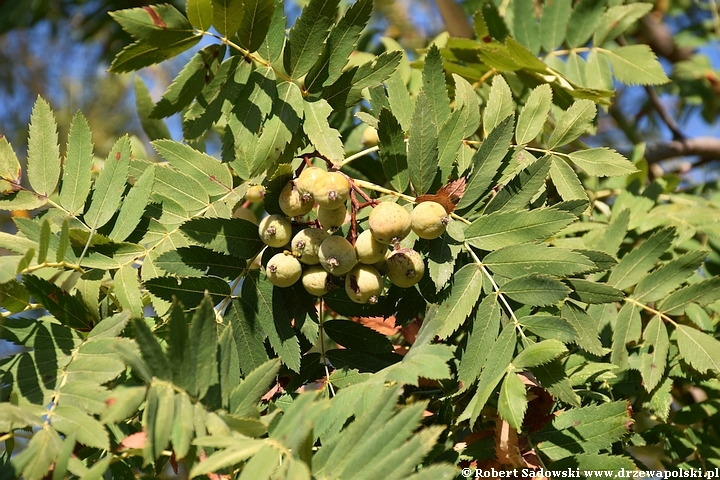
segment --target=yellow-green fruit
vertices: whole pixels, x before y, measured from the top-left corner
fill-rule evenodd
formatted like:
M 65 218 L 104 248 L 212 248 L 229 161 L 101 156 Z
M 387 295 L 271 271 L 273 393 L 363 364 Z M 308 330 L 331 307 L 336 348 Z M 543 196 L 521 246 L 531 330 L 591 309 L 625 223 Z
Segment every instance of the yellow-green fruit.
M 386 274 L 387 260 L 391 254 L 391 250 L 386 250 L 385 255 L 381 260 L 371 265 L 382 274 Z
M 295 187 L 292 181 L 286 184 L 281 191 L 278 200 L 280 208 L 288 217 L 295 217 L 302 216 L 310 212 L 314 204 L 312 198 L 306 200 Z
M 360 263 L 371 265 L 383 260 L 388 249 L 386 245 L 379 242 L 374 238 L 370 230 L 365 230 L 356 238 L 355 247 L 357 256 Z
M 411 213 L 411 228 L 420 238 L 427 239 L 434 239 L 439 237 L 444 233 L 449 222 L 449 217 L 444 207 L 437 202 L 427 201 L 416 205 Z
M 349 196 L 349 183 L 345 175 L 339 172 L 330 172 L 319 177 L 316 181 L 313 187 L 313 196 L 318 205 L 328 209 L 336 209 L 344 205 Z
M 321 245 L 318 253 L 320 264 L 328 272 L 336 276 L 341 276 L 349 272 L 356 265 L 357 261 L 355 250 L 351 243 L 341 236 L 329 236 Z
M 281 247 L 287 244 L 292 239 L 292 226 L 289 219 L 281 215 L 273 214 L 262 219 L 258 229 L 261 240 L 267 245 L 271 247 Z
M 291 244 L 291 248 L 294 255 L 303 263 L 307 265 L 317 265 L 319 262 L 318 253 L 320 246 L 324 240 L 328 238 L 330 234 L 322 229 L 314 228 L 305 228 L 293 237 Z
M 256 203 L 262 201 L 265 195 L 265 188 L 261 185 L 253 185 L 247 188 L 245 196 L 245 200 L 246 200 L 252 203 Z
M 411 229 L 411 218 L 409 213 L 401 206 L 395 203 L 389 202 L 382 202 L 374 207 L 369 217 L 369 227 L 372 234 L 378 242 L 385 244 L 395 243 L 400 241 L 408 235 Z
M 377 146 L 379 142 L 379 138 L 377 130 L 373 126 L 368 126 L 363 133 L 362 140 L 363 144 L 367 147 L 373 147 Z
M 404 288 L 408 288 L 413 286 L 418 283 L 424 274 L 425 268 L 423 260 L 420 254 L 416 251 L 412 249 L 401 249 L 393 252 L 387 260 L 386 268 L 386 272 L 389 279 L 394 285 Z
M 304 198 L 312 200 L 313 190 L 315 183 L 319 178 L 327 173 L 326 171 L 318 167 L 306 167 L 301 173 L 296 180 L 296 187 L 300 193 Z
M 257 217 L 250 209 L 242 207 L 238 207 L 233 213 L 233 218 L 239 218 L 251 222 L 258 226 L 258 221 Z
M 324 268 L 319 265 L 314 265 L 309 267 L 308 267 L 303 271 L 302 278 L 302 282 L 303 286 L 307 292 L 314 296 L 322 296 L 329 291 L 331 284 L 329 281 L 329 274 Z
M 266 269 L 266 273 L 269 280 L 273 285 L 280 287 L 289 287 L 298 281 L 302 274 L 302 266 L 298 260 L 291 255 L 287 255 L 283 253 L 278 253 L 271 258 L 268 263 Z
M 346 277 L 345 282 L 345 289 L 348 296 L 351 300 L 357 303 L 377 303 L 379 295 L 381 294 L 383 287 L 382 275 L 372 266 L 360 264 L 351 270 Z
M 347 209 L 343 204 L 338 208 L 328 209 L 318 204 L 317 213 L 317 218 L 324 229 L 330 229 L 339 227 L 345 223 L 347 214 Z

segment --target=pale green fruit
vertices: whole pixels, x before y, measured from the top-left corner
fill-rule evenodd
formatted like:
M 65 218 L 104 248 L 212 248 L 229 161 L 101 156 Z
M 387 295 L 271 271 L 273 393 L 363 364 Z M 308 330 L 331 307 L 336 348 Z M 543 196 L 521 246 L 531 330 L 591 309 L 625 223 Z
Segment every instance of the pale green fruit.
M 420 254 L 416 251 L 412 249 L 402 249 L 392 252 L 387 261 L 386 268 L 386 272 L 389 279 L 394 285 L 404 288 L 408 288 L 413 286 L 421 280 L 424 274 L 425 268 L 423 260 Z
M 278 253 L 271 258 L 268 263 L 266 269 L 266 273 L 269 280 L 273 285 L 280 287 L 289 287 L 298 281 L 302 274 L 302 266 L 298 260 L 291 255 L 283 253 Z
M 329 236 L 321 245 L 318 253 L 320 264 L 328 272 L 336 276 L 341 276 L 349 272 L 356 265 L 357 261 L 355 250 L 351 243 L 341 236 Z
M 314 296 L 322 296 L 329 291 L 329 287 L 331 286 L 329 274 L 321 265 L 312 265 L 304 269 L 302 276 L 302 282 L 303 286 L 307 292 Z
M 408 235 L 411 229 L 411 221 L 410 214 L 401 206 L 395 203 L 389 202 L 382 202 L 374 207 L 369 217 L 369 227 L 372 234 L 379 243 L 388 244 L 399 242 Z
M 305 200 L 298 190 L 291 181 L 287 183 L 280 193 L 278 200 L 280 208 L 288 217 L 295 217 L 302 216 L 310 212 L 314 204 L 312 198 Z
M 367 265 L 359 264 L 348 273 L 345 280 L 345 289 L 348 296 L 352 301 L 362 304 L 367 303 L 377 303 L 379 295 L 383 292 L 383 279 L 379 272 L 371 266 Z
M 325 230 L 337 228 L 344 224 L 346 220 L 347 212 L 346 206 L 342 205 L 338 208 L 328 209 L 318 204 L 317 213 L 317 219 Z
M 324 240 L 328 238 L 330 234 L 322 229 L 314 228 L 305 228 L 293 237 L 291 244 L 291 248 L 294 255 L 303 263 L 307 265 L 317 265 L 319 262 L 318 253 L 320 246 Z
M 444 233 L 449 222 L 449 217 L 444 207 L 437 202 L 427 201 L 416 205 L 411 213 L 411 228 L 420 238 L 427 239 L 434 239 L 439 237 Z
M 383 260 L 388 250 L 387 245 L 381 243 L 377 241 L 369 230 L 365 230 L 356 238 L 355 247 L 357 256 L 360 263 L 371 265 Z
M 306 199 L 312 200 L 314 184 L 322 176 L 327 175 L 326 171 L 318 167 L 306 167 L 299 175 L 295 182 L 296 187 L 301 195 Z
M 246 220 L 258 226 L 258 220 L 256 215 L 250 209 L 242 207 L 238 207 L 233 213 L 233 218 L 238 218 Z
M 362 140 L 363 144 L 367 147 L 376 147 L 379 143 L 379 138 L 377 130 L 373 126 L 369 126 L 363 131 Z
M 287 244 L 292 239 L 292 226 L 289 219 L 281 215 L 273 214 L 262 219 L 258 229 L 261 240 L 267 245 L 271 247 L 281 247 Z
M 345 175 L 339 172 L 329 172 L 325 175 L 321 175 L 315 182 L 313 189 L 313 196 L 318 205 L 324 208 L 331 209 L 335 209 L 343 206 L 349 197 L 349 183 Z
M 261 185 L 253 185 L 248 187 L 245 196 L 245 200 L 246 200 L 252 203 L 257 203 L 263 200 L 265 195 L 265 188 Z

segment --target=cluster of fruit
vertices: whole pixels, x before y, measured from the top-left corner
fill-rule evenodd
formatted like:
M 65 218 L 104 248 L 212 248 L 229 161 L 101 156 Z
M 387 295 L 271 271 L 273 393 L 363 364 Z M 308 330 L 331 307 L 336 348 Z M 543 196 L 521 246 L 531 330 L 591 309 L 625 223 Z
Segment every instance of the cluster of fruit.
M 342 236 L 331 234 L 347 221 L 348 214 L 346 206 L 353 186 L 347 176 L 339 172 L 329 172 L 317 167 L 304 168 L 297 178 L 287 183 L 279 195 L 279 206 L 285 215 L 274 214 L 263 218 L 259 225 L 259 235 L 263 242 L 270 247 L 285 248 L 283 252 L 275 255 L 267 262 L 266 273 L 270 282 L 279 287 L 288 287 L 301 280 L 305 289 L 314 296 L 323 296 L 334 284 L 332 277 L 345 277 L 345 289 L 350 299 L 358 303 L 376 303 L 384 287 L 383 273 L 393 285 L 405 288 L 415 285 L 424 276 L 425 266 L 422 256 L 411 248 L 400 248 L 399 242 L 413 230 L 420 238 L 435 239 L 444 233 L 449 220 L 448 214 L 442 205 L 431 201 L 423 202 L 415 206 L 411 212 L 394 202 L 368 202 L 374 206 L 368 220 L 368 229 L 353 238 L 353 243 Z M 293 236 L 291 219 L 308 214 L 316 206 L 317 226 L 308 226 Z M 352 208 L 357 209 L 359 205 L 355 201 Z M 251 196 L 257 193 L 248 191 Z

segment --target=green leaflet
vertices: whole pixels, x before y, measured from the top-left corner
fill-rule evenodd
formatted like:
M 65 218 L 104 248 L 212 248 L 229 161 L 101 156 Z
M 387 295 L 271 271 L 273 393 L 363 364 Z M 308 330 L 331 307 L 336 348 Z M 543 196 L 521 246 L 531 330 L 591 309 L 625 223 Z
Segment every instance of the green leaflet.
M 669 315 L 681 315 L 692 302 L 702 305 L 706 305 L 720 298 L 720 277 L 714 277 L 688 286 L 673 293 L 660 303 L 659 310 Z
M 298 78 L 304 75 L 309 71 L 320 55 L 324 47 L 324 43 L 337 12 L 338 0 L 311 0 L 304 8 L 294 25 L 290 30 L 289 38 L 284 51 L 283 64 L 288 75 L 292 78 Z
M 562 158 L 552 155 L 552 164 L 550 168 L 550 174 L 553 184 L 563 200 L 567 201 L 578 200 L 588 200 L 587 194 L 577 174 L 569 164 Z
M 390 111 L 397 119 L 403 131 L 408 131 L 410 127 L 413 108 L 413 104 L 402 74 L 402 68 L 400 68 L 389 76 L 385 83 L 387 91 L 388 102 L 390 106 Z M 478 124 L 479 122 L 479 112 L 478 114 Z M 472 94 L 476 95 L 474 90 Z
M 266 36 L 257 52 L 263 58 L 273 63 L 277 61 L 282 53 L 285 44 L 286 20 L 284 13 L 284 5 L 283 0 L 275 0 L 275 7 L 268 31 Z
M 628 354 L 626 345 L 632 342 L 637 342 L 640 338 L 642 327 L 641 319 L 638 305 L 633 303 L 626 303 L 618 313 L 613 330 L 613 338 L 611 358 L 611 362 L 624 369 L 628 367 Z
M 179 276 L 190 276 L 211 275 L 233 280 L 245 273 L 246 262 L 236 257 L 217 252 L 198 246 L 182 247 L 165 252 L 156 259 L 155 265 L 164 271 Z
M 595 269 L 595 264 L 586 257 L 578 253 L 558 248 L 552 248 L 545 245 L 526 244 L 510 246 L 493 252 L 484 257 L 483 263 L 495 273 L 507 277 L 516 277 L 531 273 L 561 276 L 567 276 L 590 271 Z
M 230 0 L 212 0 L 212 24 L 219 33 L 224 37 L 231 38 L 237 31 L 242 21 L 243 21 L 245 2 Z
M 462 140 L 463 140 L 469 119 L 470 107 L 457 106 L 444 124 L 440 128 L 438 134 L 438 164 L 440 171 L 440 179 L 443 184 L 451 178 L 455 162 L 459 152 L 463 145 Z
M 476 393 L 466 408 L 464 412 L 460 415 L 459 420 L 469 418 L 473 425 L 485 404 L 495 390 L 496 386 L 502 379 L 508 371 L 508 367 L 512 359 L 517 340 L 514 325 L 508 325 L 502 331 L 488 353 L 487 360 L 483 369 L 480 374 Z
M 622 258 L 618 264 L 612 271 L 608 280 L 608 284 L 619 289 L 625 289 L 638 283 L 642 278 L 655 264 L 660 257 L 671 245 L 675 237 L 675 228 L 666 228 L 656 232 L 643 243 Z
M 565 302 L 562 308 L 562 318 L 569 322 L 575 329 L 578 334 L 578 338 L 577 345 L 583 349 L 595 355 L 601 356 L 603 353 L 603 348 L 598 336 L 598 326 L 596 320 L 575 304 L 571 302 Z
M 449 289 L 449 293 L 438 307 L 435 318 L 443 324 L 437 333 L 440 339 L 444 339 L 453 334 L 465 321 L 470 314 L 478 300 L 482 289 L 483 279 L 484 274 L 481 268 L 473 263 L 461 267 L 453 276 L 454 281 Z
M 533 140 L 541 131 L 547 119 L 552 103 L 552 91 L 548 84 L 543 84 L 533 90 L 527 100 L 519 115 L 516 130 L 516 139 L 518 144 L 525 144 Z
M 193 27 L 184 15 L 171 4 L 162 4 L 138 8 L 127 9 L 110 12 L 110 16 L 128 33 L 140 43 L 160 47 L 178 42 L 185 41 L 194 37 Z
M 573 222 L 575 217 L 567 212 L 552 208 L 543 208 L 531 211 L 520 211 L 508 212 L 500 211 L 487 215 L 482 216 L 466 228 L 465 235 L 469 244 L 483 250 L 495 250 L 515 244 L 525 243 L 549 237 Z
M 192 26 L 197 29 L 205 30 L 209 29 L 212 24 L 213 14 L 213 7 L 212 0 L 188 0 L 186 9 L 187 17 Z
M 172 422 L 174 415 L 174 392 L 170 385 L 162 383 L 155 383 L 150 387 L 142 420 L 143 427 L 147 433 L 147 439 L 143 451 L 143 455 L 147 461 L 158 458 L 166 447 L 170 439 L 172 431 Z
M 500 123 L 510 115 L 514 113 L 515 109 L 512 94 L 504 78 L 500 75 L 496 75 L 493 79 L 488 102 L 483 114 L 483 129 L 486 138 Z
M 497 337 L 500 324 L 500 306 L 495 295 L 487 295 L 480 304 L 472 317 L 471 326 L 466 346 L 463 352 L 458 369 L 458 379 L 463 385 L 463 389 L 469 388 L 479 375 L 488 357 L 489 351 Z
M 548 148 L 551 149 L 568 144 L 580 136 L 587 131 L 596 115 L 596 106 L 592 101 L 583 99 L 576 101 L 558 118 L 556 128 L 552 133 L 548 141 Z
M 140 76 L 135 76 L 134 89 L 136 104 L 136 108 L 138 112 L 143 130 L 151 140 L 170 138 L 170 133 L 168 128 L 163 119 L 153 117 L 154 105 L 148 89 L 145 83 Z
M 267 391 L 275 380 L 280 367 L 280 362 L 276 359 L 266 361 L 247 374 L 245 379 L 233 389 L 230 399 L 230 411 L 235 415 L 242 417 L 252 417 L 257 418 L 260 414 L 257 408 L 257 405 L 261 398 Z
M 262 249 L 263 245 L 259 237 L 256 225 L 244 219 L 197 218 L 183 224 L 180 229 L 188 238 L 201 244 L 219 253 L 223 253 L 246 259 L 252 258 Z
M 340 77 L 343 68 L 347 63 L 350 55 L 354 50 L 361 33 L 369 21 L 372 10 L 372 2 L 368 0 L 360 0 L 351 5 L 337 24 L 333 26 L 319 61 L 314 64 L 305 78 L 304 85 L 309 92 L 318 92 L 324 87 L 333 83 Z
M 63 170 L 63 175 L 58 202 L 71 213 L 76 214 L 81 213 L 90 190 L 92 173 L 93 155 L 92 133 L 85 117 L 79 111 L 73 118 L 68 137 L 67 153 Z
M 292 370 L 298 372 L 300 368 L 300 361 L 301 353 L 297 336 L 290 325 L 290 316 L 284 300 L 280 294 L 279 289 L 271 284 L 264 275 L 247 275 L 243 284 L 241 297 L 251 310 L 246 310 L 245 312 L 251 311 L 255 321 L 264 331 L 273 349 L 280 357 L 282 362 Z
M 720 342 L 714 338 L 691 327 L 683 325 L 677 325 L 676 329 L 677 337 L 677 342 L 680 354 L 692 367 L 702 373 L 711 370 L 718 372 L 720 371 Z
M 556 303 L 562 300 L 570 293 L 570 289 L 558 280 L 546 275 L 532 274 L 515 278 L 506 283 L 502 286 L 501 291 L 514 300 L 524 304 L 540 306 L 549 305 Z
M 422 75 L 423 85 L 422 90 L 427 100 L 426 114 L 439 133 L 440 127 L 447 121 L 450 116 L 450 103 L 447 92 L 445 77 L 443 70 L 442 60 L 439 49 L 433 43 L 430 47 L 425 57 Z
M 657 58 L 648 45 L 631 45 L 620 47 L 614 50 L 601 49 L 600 52 L 611 64 L 615 78 L 624 83 L 631 85 L 654 85 L 667 83 L 669 80 Z
M 513 10 L 513 37 L 525 46 L 536 56 L 540 49 L 540 24 L 536 21 L 534 5 L 530 2 L 515 2 Z
M 404 192 L 407 188 L 409 184 L 407 149 L 404 138 L 403 129 L 392 112 L 386 109 L 382 109 L 379 116 L 378 134 L 379 138 L 379 157 L 384 171 L 391 185 L 399 192 Z
M 492 213 L 498 211 L 507 211 L 515 209 L 524 209 L 536 196 L 545 186 L 545 181 L 550 169 L 552 157 L 547 155 L 532 163 L 526 168 L 519 173 L 492 198 L 485 208 L 484 213 Z
M 303 108 L 305 119 L 303 123 L 303 129 L 317 151 L 333 163 L 337 164 L 344 158 L 344 146 L 339 132 L 335 129 L 330 127 L 328 123 L 328 117 L 332 112 L 332 108 L 325 100 L 321 99 L 313 102 L 303 101 L 304 108 Z
M 322 95 L 333 108 L 349 107 L 357 103 L 362 97 L 362 89 L 371 88 L 379 85 L 389 77 L 398 67 L 403 56 L 401 51 L 389 51 L 381 54 L 374 59 L 363 64 L 358 67 L 353 67 L 345 71 L 337 81 L 323 90 Z
M 510 115 L 497 125 L 472 157 L 473 171 L 466 186 L 465 193 L 456 207 L 461 210 L 471 207 L 485 196 L 494 178 L 498 175 L 503 159 L 506 155 L 511 144 L 514 128 L 514 115 Z
M 274 0 L 251 0 L 242 2 L 242 14 L 239 25 L 237 29 L 237 35 L 240 45 L 244 47 L 250 52 L 255 52 L 262 44 L 270 28 L 271 23 L 276 5 Z
M 699 268 L 706 256 L 706 251 L 698 251 L 688 253 L 664 265 L 642 279 L 637 285 L 632 296 L 639 301 L 647 302 L 656 301 L 666 297 L 687 279 L 694 272 Z
M 631 162 L 614 150 L 603 147 L 571 152 L 568 157 L 571 161 L 590 175 L 603 177 L 606 176 L 622 176 L 631 174 L 639 171 Z
M 342 320 L 330 320 L 325 322 L 323 328 L 325 332 L 332 340 L 346 348 L 369 352 L 388 353 L 393 351 L 391 342 L 383 335 L 367 327 L 355 322 Z
M 118 270 L 115 277 L 115 286 L 118 299 L 124 310 L 129 311 L 135 319 L 143 316 L 142 305 L 142 300 L 137 270 L 131 266 L 125 265 Z
M 201 304 L 194 314 L 189 329 L 182 366 L 183 375 L 188 393 L 199 399 L 203 398 L 210 388 L 217 365 L 216 355 L 217 345 L 217 330 L 216 315 L 213 306 L 217 301 L 206 294 Z M 168 358 L 169 363 L 174 360 Z
M 572 4 L 572 0 L 555 0 L 551 3 L 549 3 L 544 6 L 540 20 L 540 30 L 541 42 L 543 49 L 547 52 L 551 52 L 561 45 L 565 37 Z
M 134 231 L 141 219 L 148 204 L 154 183 L 155 173 L 155 166 L 150 166 L 143 173 L 123 200 L 118 217 L 116 220 L 112 230 L 108 237 L 115 242 L 120 242 L 125 240 Z
M 646 391 L 652 392 L 661 381 L 664 375 L 669 347 L 669 341 L 667 329 L 661 317 L 657 315 L 647 324 L 643 333 L 644 344 L 651 346 L 653 351 L 641 353 L 641 367 L 640 371 Z
M 209 196 L 220 196 L 228 193 L 232 187 L 232 177 L 228 168 L 216 159 L 189 146 L 170 140 L 155 140 L 152 145 L 159 154 L 179 171 L 197 180 Z
M 115 73 L 125 73 L 135 71 L 164 61 L 172 57 L 176 56 L 190 48 L 200 41 L 200 36 L 193 35 L 161 46 L 144 43 L 140 41 L 131 44 L 125 47 L 115 58 L 111 64 L 108 71 Z
M 173 277 L 157 277 L 144 281 L 145 286 L 151 293 L 168 302 L 174 301 L 174 296 L 188 308 L 193 308 L 198 306 L 204 297 L 206 291 L 211 295 L 214 301 L 219 302 L 230 294 L 230 288 L 227 282 L 218 278 L 210 277 L 189 277 L 181 279 L 177 279 Z
M 566 353 L 567 349 L 561 341 L 552 339 L 533 344 L 527 347 L 512 360 L 512 365 L 518 369 L 524 369 L 546 364 Z
M 551 426 L 534 437 L 538 449 L 554 461 L 578 453 L 573 446 L 580 442 L 582 450 L 587 453 L 596 453 L 602 449 L 607 449 L 627 432 L 630 419 L 626 402 L 618 401 L 595 406 L 589 406 L 571 410 L 560 414 L 553 421 Z
M 58 141 L 57 126 L 54 115 L 48 102 L 38 96 L 33 108 L 29 130 L 27 173 L 29 183 L 35 192 L 47 197 L 55 190 L 60 176 L 60 159 Z
M 418 195 L 427 193 L 434 181 L 438 168 L 438 138 L 437 127 L 430 119 L 433 115 L 433 105 L 424 90 L 417 99 L 411 123 L 408 147 L 408 165 L 410 181 Z
M 570 47 L 577 47 L 581 46 L 589 40 L 593 33 L 606 7 L 606 0 L 581 0 L 575 7 L 572 12 L 568 21 L 567 38 L 567 42 Z
M 636 3 L 628 5 L 616 5 L 609 8 L 603 16 L 593 36 L 593 44 L 599 47 L 603 42 L 615 39 L 626 30 L 640 18 L 644 16 L 653 9 L 652 3 Z
M 130 146 L 129 139 L 126 135 L 117 141 L 110 152 L 103 168 L 98 176 L 94 187 L 92 201 L 84 217 L 85 221 L 93 230 L 103 226 L 112 218 L 120 204 L 128 172 L 130 161 Z
M 190 104 L 202 91 L 206 84 L 212 80 L 217 72 L 225 52 L 225 45 L 209 45 L 196 53 L 177 75 L 149 114 L 150 118 L 157 119 L 166 117 L 179 112 Z M 209 4 L 211 0 L 203 0 Z
M 510 373 L 505 378 L 501 385 L 498 403 L 498 412 L 501 418 L 508 422 L 511 427 L 519 431 L 522 429 L 522 423 L 527 407 L 527 398 L 525 384 L 518 374 L 514 373 Z

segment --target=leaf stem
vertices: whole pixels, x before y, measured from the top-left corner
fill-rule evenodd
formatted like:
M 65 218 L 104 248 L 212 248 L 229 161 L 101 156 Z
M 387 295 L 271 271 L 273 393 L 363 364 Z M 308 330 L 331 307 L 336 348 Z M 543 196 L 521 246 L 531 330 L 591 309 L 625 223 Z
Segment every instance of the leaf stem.
M 293 80 L 283 72 L 274 67 L 272 63 L 257 55 L 256 55 L 236 44 L 227 38 L 204 30 L 199 30 L 199 34 L 210 36 L 235 49 L 241 53 L 246 57 L 266 67 L 271 68 L 278 77 L 285 81 L 290 82 Z
M 463 245 L 473 258 L 474 261 L 483 272 L 485 276 L 489 279 L 497 296 L 503 304 L 513 320 L 514 325 L 523 337 L 525 339 L 525 335 L 514 312 L 509 303 L 490 273 L 471 247 L 467 242 L 463 242 Z
M 320 359 L 323 364 L 324 370 L 325 370 L 326 382 L 331 397 L 334 397 L 336 394 L 333 386 L 329 379 L 330 375 L 326 354 L 325 346 L 324 329 L 324 302 L 322 298 L 320 298 L 319 309 L 319 338 L 318 336 L 321 357 Z
M 633 298 L 629 297 L 625 297 L 623 300 L 628 303 L 631 303 L 638 306 L 647 311 L 653 314 L 658 316 L 662 319 L 670 323 L 677 328 L 678 324 L 665 314 L 642 303 Z
M 356 159 L 377 151 L 379 150 L 379 146 L 374 146 L 361 151 L 354 154 L 350 156 L 345 159 L 340 163 L 340 167 L 344 166 Z

